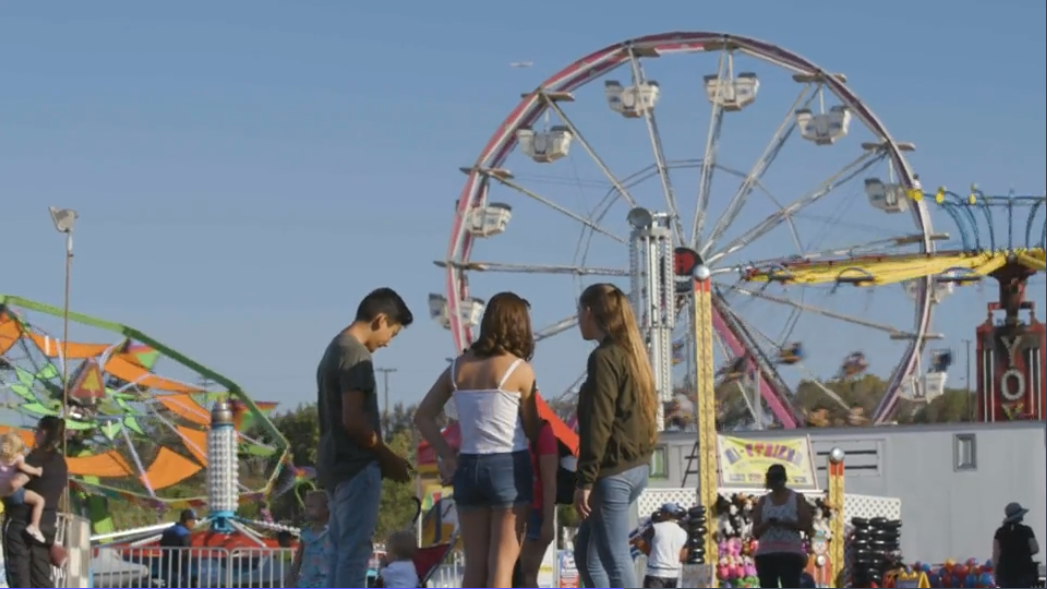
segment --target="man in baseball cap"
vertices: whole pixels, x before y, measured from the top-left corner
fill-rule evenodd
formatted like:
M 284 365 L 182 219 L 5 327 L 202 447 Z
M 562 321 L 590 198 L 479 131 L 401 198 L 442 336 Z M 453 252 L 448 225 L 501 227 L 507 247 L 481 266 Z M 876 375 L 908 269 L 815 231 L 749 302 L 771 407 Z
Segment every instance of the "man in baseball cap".
M 178 522 L 163 532 L 159 544 L 162 552 L 161 565 L 161 577 L 165 579 L 168 587 L 181 587 L 184 579 L 188 581 L 190 555 L 188 550 L 191 546 L 191 533 L 199 521 L 197 514 L 191 509 L 186 509 L 181 512 Z

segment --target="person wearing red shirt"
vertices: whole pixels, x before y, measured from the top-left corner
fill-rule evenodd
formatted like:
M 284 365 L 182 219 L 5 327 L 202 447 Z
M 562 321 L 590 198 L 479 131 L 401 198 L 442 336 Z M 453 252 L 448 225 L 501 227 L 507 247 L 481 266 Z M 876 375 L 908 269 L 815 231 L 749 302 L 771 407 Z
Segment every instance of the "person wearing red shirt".
M 543 422 L 536 442 L 532 448 L 532 459 L 535 478 L 532 506 L 526 528 L 526 535 L 520 558 L 521 587 L 538 587 L 538 575 L 548 548 L 555 536 L 555 519 L 557 484 L 557 474 L 559 467 L 559 445 L 551 425 L 547 422 Z

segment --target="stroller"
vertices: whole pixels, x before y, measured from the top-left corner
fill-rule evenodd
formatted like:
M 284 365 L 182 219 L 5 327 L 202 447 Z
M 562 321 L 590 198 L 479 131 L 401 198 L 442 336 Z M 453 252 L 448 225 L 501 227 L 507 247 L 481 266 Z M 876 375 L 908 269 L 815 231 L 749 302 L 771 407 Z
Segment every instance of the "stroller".
M 434 575 L 452 552 L 458 541 L 459 533 L 457 526 L 447 541 L 418 549 L 413 560 L 421 588 L 428 587 Z M 413 498 L 416 513 L 413 519 L 416 525 L 422 526 L 422 502 L 417 498 Z M 379 573 L 374 586 L 381 588 L 384 584 Z

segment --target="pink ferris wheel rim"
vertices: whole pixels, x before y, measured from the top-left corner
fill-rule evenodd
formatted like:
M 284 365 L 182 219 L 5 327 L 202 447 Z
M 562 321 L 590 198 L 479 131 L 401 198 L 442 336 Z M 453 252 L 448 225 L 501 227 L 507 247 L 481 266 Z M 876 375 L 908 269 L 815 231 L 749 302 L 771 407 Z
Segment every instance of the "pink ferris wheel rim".
M 759 39 L 718 32 L 671 32 L 639 37 L 607 46 L 571 63 L 544 81 L 539 88 L 549 92 L 571 92 L 609 72 L 630 59 L 629 50 L 655 51 L 660 55 L 717 51 L 725 41 L 755 57 L 798 73 L 828 73 L 822 67 L 795 53 Z M 487 142 L 468 173 L 468 178 L 457 201 L 447 253 L 447 260 L 468 262 L 474 240 L 466 230 L 465 219 L 471 208 L 482 201 L 486 185 L 482 180 L 481 170 L 501 167 L 516 146 L 516 130 L 534 123 L 545 110 L 537 91 L 523 98 L 503 121 Z M 874 423 L 881 424 L 889 420 L 901 397 L 902 383 L 916 368 L 930 324 L 933 310 L 931 276 L 921 280 L 916 297 L 916 334 L 889 380 L 887 393 L 874 413 Z M 893 137 L 871 109 L 842 81 L 828 74 L 823 81 L 864 125 L 883 141 L 900 183 L 906 188 L 913 188 L 915 176 Z M 457 352 L 471 344 L 471 333 L 461 322 L 459 302 L 470 298 L 466 271 L 453 264 L 447 264 L 445 272 L 445 292 L 452 339 Z M 924 236 L 922 247 L 928 252 L 933 251 L 931 220 L 923 204 L 910 208 L 915 221 Z M 714 43 L 712 50 L 705 47 Z

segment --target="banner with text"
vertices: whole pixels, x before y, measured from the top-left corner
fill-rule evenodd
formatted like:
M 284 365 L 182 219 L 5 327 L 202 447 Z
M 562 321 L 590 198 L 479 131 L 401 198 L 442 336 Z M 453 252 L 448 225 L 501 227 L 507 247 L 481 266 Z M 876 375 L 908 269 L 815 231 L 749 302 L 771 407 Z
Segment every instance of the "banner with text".
M 806 436 L 800 437 L 759 440 L 737 437 L 719 436 L 719 467 L 721 487 L 727 489 L 760 489 L 764 487 L 766 470 L 773 464 L 779 464 L 785 467 L 789 480 L 789 487 L 799 491 L 818 491 L 819 487 L 813 449 L 810 438 Z

